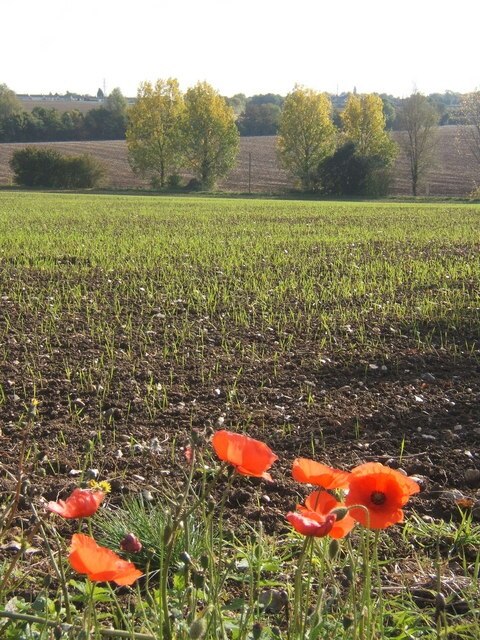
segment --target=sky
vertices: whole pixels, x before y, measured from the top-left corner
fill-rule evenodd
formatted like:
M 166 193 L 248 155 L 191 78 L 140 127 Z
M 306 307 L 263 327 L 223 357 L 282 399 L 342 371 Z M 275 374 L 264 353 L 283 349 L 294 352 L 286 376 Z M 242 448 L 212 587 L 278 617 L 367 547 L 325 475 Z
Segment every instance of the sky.
M 410 95 L 414 89 L 426 94 L 448 90 L 466 92 L 480 88 L 480 70 L 478 50 L 479 0 L 459 0 L 447 3 L 440 0 L 275 0 L 83 0 L 79 2 L 64 0 L 1 0 L 0 81 L 17 93 L 63 93 L 67 91 L 95 95 L 99 87 L 108 93 L 117 86 L 125 96 L 135 96 L 140 82 L 176 77 L 184 90 L 200 81 L 207 81 L 223 95 L 270 93 L 285 95 L 297 84 L 332 94 L 351 91 L 388 93 L 400 97 Z

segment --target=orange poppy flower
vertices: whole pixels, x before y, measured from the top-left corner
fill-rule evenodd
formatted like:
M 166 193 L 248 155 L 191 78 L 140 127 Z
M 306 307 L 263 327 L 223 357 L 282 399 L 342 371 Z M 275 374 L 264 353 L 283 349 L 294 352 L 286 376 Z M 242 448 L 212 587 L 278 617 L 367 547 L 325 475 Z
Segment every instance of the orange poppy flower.
M 297 510 L 304 515 L 312 516 L 310 514 L 315 513 L 325 518 L 331 514 L 335 515 L 335 510 L 344 508 L 344 505 L 335 499 L 332 495 L 325 491 L 314 491 L 305 499 L 305 506 L 301 505 L 297 505 Z M 346 536 L 352 529 L 356 523 L 352 516 L 347 513 L 342 519 L 336 519 L 329 533 L 330 537 L 338 539 Z
M 137 569 L 133 563 L 124 560 L 111 550 L 98 545 L 93 538 L 83 534 L 74 534 L 72 537 L 69 559 L 70 564 L 75 571 L 82 574 L 86 574 L 91 581 L 97 582 L 112 581 L 119 585 L 130 585 L 142 575 L 142 572 Z
M 245 435 L 239 434 L 224 430 L 220 430 L 215 433 L 212 439 L 212 444 L 216 453 L 220 460 L 225 461 L 234 466 L 237 472 L 243 475 L 263 478 L 271 482 L 273 478 L 266 472 L 278 458 L 266 444 Z
M 292 472 L 293 478 L 299 482 L 308 483 L 322 487 L 325 489 L 344 489 L 348 487 L 349 477 L 349 473 L 345 471 L 339 470 L 306 458 L 298 458 L 293 461 Z
M 345 502 L 347 506 L 351 506 L 350 513 L 352 517 L 363 525 L 373 529 L 382 529 L 403 521 L 404 514 L 402 508 L 408 501 L 410 496 L 419 492 L 420 488 L 417 483 L 400 472 L 385 466 L 380 463 L 365 463 L 353 469 L 350 476 L 349 489 Z M 353 507 L 355 505 L 363 505 L 368 511 L 368 516 L 365 509 Z
M 286 518 L 296 531 L 306 536 L 323 537 L 331 533 L 337 517 L 333 514 L 331 514 L 324 516 L 312 511 L 305 510 L 303 513 L 295 512 L 291 512 L 287 513 Z
M 66 518 L 79 518 L 92 516 L 97 510 L 105 495 L 103 491 L 98 490 L 84 489 L 76 488 L 66 500 L 60 500 L 57 502 L 50 501 L 47 506 L 47 509 Z

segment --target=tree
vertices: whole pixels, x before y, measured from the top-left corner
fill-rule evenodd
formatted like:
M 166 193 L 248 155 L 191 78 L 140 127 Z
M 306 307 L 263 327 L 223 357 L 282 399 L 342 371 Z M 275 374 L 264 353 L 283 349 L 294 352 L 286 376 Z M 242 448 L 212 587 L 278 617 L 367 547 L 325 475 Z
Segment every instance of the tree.
M 228 105 L 233 108 L 236 116 L 239 116 L 245 109 L 247 101 L 245 94 L 241 93 L 239 94 L 235 94 L 234 96 L 225 98 Z
M 0 84 L 0 122 L 3 120 L 19 113 L 23 110 L 22 106 L 16 95 L 12 90 L 8 88 L 6 84 Z
M 331 118 L 331 103 L 328 96 L 297 85 L 292 92 L 287 95 L 279 123 L 278 152 L 280 160 L 284 167 L 300 180 L 302 188 L 309 191 L 316 189 L 318 185 L 318 166 L 325 158 L 333 153 L 335 146 L 336 131 Z
M 465 95 L 462 99 L 460 108 L 464 124 L 459 128 L 459 135 L 470 151 L 476 161 L 480 166 L 480 91 L 476 91 Z
M 410 97 L 404 100 L 399 111 L 398 118 L 400 129 L 405 132 L 401 144 L 408 158 L 413 196 L 417 195 L 418 187 L 427 174 L 433 163 L 436 138 L 436 131 L 439 119 L 439 114 L 437 110 L 425 96 L 415 91 Z
M 166 183 L 168 174 L 176 171 L 179 165 L 181 154 L 181 133 L 184 120 L 185 106 L 183 97 L 176 79 L 170 78 L 166 80 L 159 79 L 153 87 L 148 81 L 141 84 L 137 93 L 137 102 L 129 109 L 126 136 L 129 161 L 134 171 L 142 175 L 150 175 L 154 184 L 158 179 L 158 184 L 163 188 Z
M 396 155 L 397 147 L 385 129 L 386 121 L 383 109 L 383 102 L 380 96 L 373 94 L 350 94 L 341 115 L 343 140 L 347 142 L 351 142 L 355 145 L 356 155 L 366 158 L 369 170 L 366 182 L 366 190 L 364 194 L 374 196 L 383 195 L 387 192 L 390 179 L 390 169 Z
M 120 117 L 126 117 L 127 110 L 128 108 L 128 104 L 120 89 L 118 88 L 114 88 L 107 98 L 106 101 L 105 107 L 114 114 L 118 115 Z
M 256 103 L 248 102 L 244 112 L 238 119 L 237 123 L 241 136 L 253 136 L 276 135 L 281 113 L 281 109 L 277 104 L 271 103 Z
M 357 153 L 364 156 L 379 156 L 385 158 L 387 163 L 393 160 L 395 153 L 395 144 L 391 139 L 385 129 L 386 125 L 382 99 L 377 94 L 350 94 L 341 117 L 345 139 L 354 143 L 357 149 Z
M 258 105 L 273 104 L 279 107 L 282 107 L 284 103 L 284 97 L 278 94 L 267 93 L 269 94 L 257 94 L 249 98 L 248 97 L 248 102 L 252 104 Z
M 235 115 L 233 109 L 227 105 L 225 99 L 206 82 L 200 82 L 186 91 L 185 98 L 185 113 L 183 131 L 183 151 L 186 162 L 200 182 L 203 188 L 212 188 L 217 180 L 227 174 L 230 169 L 234 166 L 239 147 L 239 135 L 235 122 Z
M 333 155 L 325 158 L 319 167 L 319 176 L 322 193 L 329 195 L 344 196 L 362 196 L 367 194 L 368 184 L 368 178 L 372 169 L 371 164 L 371 160 L 365 156 L 357 155 L 354 142 L 347 142 L 336 150 Z

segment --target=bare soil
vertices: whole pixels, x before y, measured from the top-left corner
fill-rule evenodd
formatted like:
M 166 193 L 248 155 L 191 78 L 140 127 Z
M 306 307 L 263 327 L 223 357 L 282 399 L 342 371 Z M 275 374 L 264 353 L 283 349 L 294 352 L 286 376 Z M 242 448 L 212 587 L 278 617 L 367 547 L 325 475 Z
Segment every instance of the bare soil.
M 244 193 L 248 192 L 272 194 L 284 192 L 295 188 L 295 182 L 279 165 L 276 154 L 276 138 L 273 136 L 241 138 L 240 151 L 236 165 L 226 180 L 219 183 L 219 188 L 228 191 Z M 480 181 L 480 169 L 465 144 L 459 141 L 458 126 L 445 126 L 439 128 L 434 166 L 418 194 L 442 197 L 468 197 Z M 75 155 L 86 153 L 91 154 L 97 158 L 106 166 L 106 174 L 105 187 L 116 189 L 149 189 L 149 182 L 135 175 L 128 164 L 127 154 L 125 141 L 84 141 L 76 142 L 38 143 L 37 146 L 53 147 L 62 153 Z M 390 192 L 393 196 L 407 196 L 411 194 L 411 185 L 407 160 L 404 152 L 400 150 L 394 172 L 394 177 Z M 8 162 L 14 150 L 26 145 L 9 143 L 0 145 L 0 185 L 12 185 L 12 174 L 8 166 Z M 404 134 L 395 131 L 393 137 L 399 142 Z
M 205 367 L 217 373 L 208 382 L 202 378 L 194 355 L 199 343 L 184 344 L 178 361 L 164 358 L 161 338 L 144 359 L 141 338 L 124 353 L 121 328 L 118 335 L 117 358 L 110 393 L 105 397 L 96 383 L 79 385 L 78 380 L 67 375 L 64 366 L 66 352 L 71 370 L 81 372 L 87 363 L 100 359 L 105 347 L 90 335 L 77 329 L 87 322 L 78 315 L 56 337 L 56 349 L 45 354 L 39 344 L 38 369 L 34 377 L 24 353 L 34 339 L 37 324 L 42 322 L 41 314 L 34 318 L 18 317 L 26 339 L 21 341 L 6 329 L 5 357 L 0 363 L 0 379 L 6 397 L 0 409 L 2 459 L 1 494 L 12 496 L 25 434 L 27 455 L 23 472 L 31 486 L 20 504 L 27 514 L 32 499 L 38 506 L 42 501 L 65 497 L 78 482 L 79 471 L 94 468 L 113 483 L 112 500 L 147 489 L 155 494 L 169 486 L 173 491 L 187 468 L 183 453 L 194 429 L 207 443 L 215 428 L 248 429 L 249 434 L 268 443 L 280 458 L 272 470 L 273 484 L 238 477 L 230 505 L 236 509 L 236 516 L 251 522 L 262 520 L 268 531 L 285 530 L 285 516 L 307 491 L 291 480 L 290 467 L 295 456 L 312 457 L 322 462 L 348 469 L 363 461 L 379 461 L 419 477 L 424 491 L 412 501 L 418 512 L 436 517 L 459 518 L 456 491 L 478 503 L 480 496 L 480 479 L 467 474 L 478 469 L 480 433 L 480 369 L 477 351 L 459 352 L 454 356 L 437 345 L 428 350 L 417 348 L 408 327 L 401 327 L 385 352 L 376 354 L 342 349 L 341 343 L 318 359 L 318 345 L 296 336 L 289 350 L 280 357 L 253 360 L 242 356 L 242 346 L 273 345 L 278 338 L 274 330 L 263 336 L 254 331 L 237 331 L 238 356 L 224 353 L 221 334 L 212 323 L 202 356 Z M 168 403 L 157 402 L 153 419 L 142 399 L 141 390 L 151 381 L 169 380 Z M 18 417 L 23 414 L 25 423 L 28 403 L 35 393 L 41 404 L 27 429 L 22 428 Z M 157 336 L 167 335 L 169 318 L 157 318 Z M 92 272 L 90 286 L 95 287 L 109 275 Z M 41 286 L 44 273 L 30 269 L 30 275 Z M 389 327 L 371 327 L 374 331 L 391 335 Z M 16 316 L 12 301 L 8 302 L 10 322 Z M 139 313 L 133 324 L 141 327 L 144 320 Z M 111 326 L 119 322 L 112 308 Z M 465 341 L 472 344 L 473 336 L 465 334 Z M 171 313 L 186 314 L 181 307 Z

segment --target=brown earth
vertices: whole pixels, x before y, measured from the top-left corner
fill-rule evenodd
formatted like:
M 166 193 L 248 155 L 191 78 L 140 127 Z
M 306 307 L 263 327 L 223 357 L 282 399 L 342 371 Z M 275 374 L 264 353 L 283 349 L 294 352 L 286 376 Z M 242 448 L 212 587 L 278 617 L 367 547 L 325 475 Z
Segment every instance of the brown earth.
M 6 497 L 14 491 L 24 435 L 28 456 L 22 471 L 30 484 L 20 506 L 27 512 L 32 499 L 40 509 L 43 501 L 65 497 L 78 482 L 79 472 L 92 467 L 100 470 L 100 477 L 113 482 L 112 500 L 147 489 L 155 495 L 169 487 L 173 492 L 186 469 L 184 450 L 194 429 L 208 442 L 210 434 L 219 427 L 236 430 L 248 427 L 249 434 L 268 443 L 281 459 L 273 466 L 273 484 L 238 477 L 230 504 L 242 521 L 263 521 L 267 531 L 285 531 L 285 515 L 307 491 L 291 480 L 290 469 L 295 456 L 311 457 L 347 469 L 366 461 L 379 461 L 419 477 L 423 492 L 412 501 L 418 512 L 436 517 L 459 518 L 456 491 L 478 505 L 480 497 L 479 459 L 480 423 L 480 372 L 478 347 L 453 355 L 434 343 L 430 349 L 419 349 L 409 327 L 397 327 L 393 339 L 390 327 L 372 327 L 372 334 L 388 336 L 388 348 L 376 354 L 342 347 L 342 338 L 319 358 L 318 345 L 297 335 L 281 357 L 252 360 L 250 353 L 255 344 L 274 353 L 278 337 L 273 327 L 269 334 L 233 329 L 229 338 L 239 344 L 236 354 L 224 352 L 221 331 L 211 322 L 202 354 L 203 368 L 216 373 L 206 381 L 194 356 L 199 346 L 195 339 L 182 345 L 176 361 L 163 356 L 162 336 L 168 335 L 169 318 L 186 316 L 180 302 L 150 322 L 157 339 L 148 348 L 148 358 L 143 357 L 146 320 L 139 309 L 132 326 L 140 327 L 136 338 L 124 352 L 122 330 L 119 325 L 116 347 L 117 357 L 107 393 L 97 380 L 83 381 L 65 371 L 65 353 L 71 370 L 80 374 L 89 363 L 101 360 L 105 346 L 80 328 L 87 323 L 80 313 L 65 324 L 64 331 L 55 336 L 55 349 L 46 353 L 40 344 L 35 348 L 36 325 L 43 322 L 41 312 L 36 318 L 15 317 L 15 302 L 6 300 L 12 327 L 22 323 L 23 339 L 7 328 L 0 374 L 5 400 L 0 406 L 2 465 L 7 474 L 0 479 L 0 492 Z M 148 409 L 144 396 L 148 383 L 169 380 L 168 401 L 163 401 L 161 392 Z M 26 412 L 35 392 L 40 404 L 30 422 Z M 100 281 L 110 275 L 92 272 L 91 286 L 106 286 Z M 37 278 L 39 287 L 46 275 L 31 269 L 30 278 Z M 33 379 L 30 362 L 34 351 L 38 368 Z M 22 414 L 29 427 L 23 429 L 19 418 Z M 112 308 L 111 326 L 119 322 Z M 466 331 L 464 339 L 473 345 L 473 337 Z M 107 374 L 98 367 L 98 376 Z
M 242 138 L 237 164 L 226 180 L 219 184 L 220 188 L 229 191 L 245 193 L 249 191 L 249 162 L 251 162 L 251 176 L 250 187 L 252 192 L 270 194 L 284 192 L 294 187 L 294 182 L 279 165 L 275 151 L 276 137 L 250 137 Z M 425 185 L 418 194 L 443 197 L 468 197 L 479 181 L 480 171 L 465 144 L 458 141 L 458 128 L 454 126 L 439 127 L 435 164 Z M 120 141 L 72 142 L 43 143 L 36 146 L 53 147 L 63 153 L 76 155 L 86 153 L 91 154 L 97 158 L 105 165 L 107 173 L 105 186 L 114 189 L 142 189 L 149 188 L 149 182 L 134 175 L 128 163 L 125 142 Z M 411 195 L 411 190 L 407 160 L 404 154 L 400 152 L 395 169 L 391 195 L 400 196 Z M 12 174 L 7 163 L 14 150 L 26 146 L 22 144 L 0 144 L 0 185 L 12 185 Z M 394 138 L 400 140 L 402 133 L 394 132 Z

